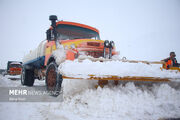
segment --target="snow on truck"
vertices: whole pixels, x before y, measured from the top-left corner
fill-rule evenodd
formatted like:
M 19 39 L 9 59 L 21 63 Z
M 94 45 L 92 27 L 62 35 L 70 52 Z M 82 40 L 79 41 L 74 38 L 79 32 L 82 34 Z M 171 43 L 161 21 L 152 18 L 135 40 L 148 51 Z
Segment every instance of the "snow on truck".
M 115 45 L 113 41 L 104 40 L 100 40 L 99 30 L 90 26 L 78 23 L 65 21 L 57 21 L 57 16 L 52 15 L 48 18 L 51 22 L 51 27 L 47 30 L 46 35 L 47 39 L 44 41 L 42 41 L 36 49 L 32 51 L 23 58 L 23 67 L 21 77 L 21 85 L 33 86 L 35 78 L 41 79 L 45 78 L 46 87 L 48 91 L 53 91 L 57 96 L 61 88 L 61 86 L 63 79 L 77 79 L 98 80 L 98 85 L 102 86 L 108 83 L 108 80 L 113 80 L 117 84 L 119 80 L 124 81 L 140 81 L 167 82 L 171 78 L 175 79 L 180 78 L 180 75 L 176 73 L 171 73 L 167 72 L 155 67 L 150 66 L 149 64 L 164 64 L 160 62 L 136 61 L 116 58 L 112 59 L 112 58 L 119 53 L 115 51 Z M 131 63 L 143 63 L 136 65 Z M 92 62 L 85 61 L 83 60 L 87 59 Z M 145 67 L 147 69 L 141 69 Z

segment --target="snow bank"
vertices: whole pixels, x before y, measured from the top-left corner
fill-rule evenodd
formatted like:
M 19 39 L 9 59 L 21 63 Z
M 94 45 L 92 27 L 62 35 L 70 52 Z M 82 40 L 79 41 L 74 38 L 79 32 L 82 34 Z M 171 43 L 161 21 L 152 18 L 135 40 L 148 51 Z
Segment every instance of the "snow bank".
M 69 98 L 65 99 L 63 103 L 55 104 L 50 104 L 41 109 L 41 112 L 44 117 L 48 119 L 56 119 L 75 120 L 73 119 L 80 120 L 118 120 L 156 120 L 160 118 L 175 118 L 180 117 L 180 90 L 176 90 L 168 85 L 166 84 L 159 85 L 155 85 L 150 87 L 145 86 L 141 87 L 135 86 L 132 82 L 125 85 L 125 86 L 121 85 L 114 87 L 109 86 L 104 88 L 92 89 L 87 89 Z
M 73 96 L 87 89 L 91 89 L 95 88 L 95 85 L 97 85 L 97 81 L 95 80 L 83 80 L 73 79 L 75 80 L 64 79 L 62 84 L 63 96 L 65 98 Z
M 65 92 L 71 96 L 65 98 L 63 102 L 55 102 L 51 103 L 39 102 L 35 103 L 25 102 L 13 102 L 15 103 L 6 102 L 0 103 L 0 119 L 7 120 L 13 119 L 16 120 L 37 120 L 41 119 L 50 120 L 108 120 L 143 120 L 156 120 L 160 118 L 176 118 L 180 117 L 180 89 L 175 89 L 171 87 L 167 84 L 156 85 L 150 86 L 137 86 L 132 83 L 128 83 L 124 85 L 121 84 L 115 87 L 110 84 L 102 88 L 95 89 L 92 82 L 88 81 L 76 80 L 72 81 L 68 80 L 64 80 L 63 83 L 66 90 Z M 20 81 L 12 81 L 6 77 L 0 76 L 0 85 L 4 86 L 20 86 Z M 37 85 L 45 85 L 43 80 L 41 84 L 37 84 L 37 80 L 35 83 Z
M 83 62 L 79 62 L 76 60 L 74 61 L 66 61 L 60 65 L 59 70 L 63 75 L 73 77 L 88 78 L 88 75 L 104 76 L 107 75 L 114 75 L 122 77 L 129 76 L 139 76 L 152 77 L 171 78 L 180 78 L 180 73 L 176 71 L 168 70 L 161 70 L 160 67 L 162 67 L 161 65 L 157 64 L 150 64 L 150 65 L 142 63 L 132 63 L 116 61 L 106 62 L 92 62 L 89 60 L 84 60 Z

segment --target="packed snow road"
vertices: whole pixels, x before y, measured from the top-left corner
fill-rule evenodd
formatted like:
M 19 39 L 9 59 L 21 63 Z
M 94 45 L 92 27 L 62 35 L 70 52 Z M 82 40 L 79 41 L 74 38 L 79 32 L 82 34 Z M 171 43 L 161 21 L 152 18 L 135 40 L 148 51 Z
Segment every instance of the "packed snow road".
M 100 120 L 118 120 L 124 119 L 129 120 L 154 120 L 162 118 L 176 118 L 180 117 L 180 89 L 178 88 L 175 89 L 167 84 L 162 84 L 149 86 L 145 85 L 135 85 L 134 83 L 120 84 L 118 86 L 114 86 L 111 84 L 102 88 L 94 88 L 95 81 L 79 80 L 64 80 L 63 87 L 63 94 L 64 98 L 63 102 L 59 101 L 59 102 L 3 102 L 0 103 L 0 119 L 7 120 L 12 120 L 10 119 L 19 120 L 37 120 L 41 119 L 50 120 L 93 120 L 91 119 Z M 21 87 L 19 80 L 11 80 L 6 77 L 0 76 L 0 86 L 6 87 L 11 86 Z M 37 81 L 36 79 L 35 86 L 44 85 L 44 81 Z

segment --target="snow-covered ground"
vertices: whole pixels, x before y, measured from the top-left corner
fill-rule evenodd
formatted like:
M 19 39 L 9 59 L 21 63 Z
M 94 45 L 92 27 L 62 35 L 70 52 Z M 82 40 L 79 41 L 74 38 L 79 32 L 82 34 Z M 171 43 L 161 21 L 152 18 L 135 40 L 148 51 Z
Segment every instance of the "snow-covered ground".
M 7 120 L 12 120 L 10 119 L 19 120 L 37 120 L 41 119 L 48 120 L 100 120 L 118 120 L 125 120 L 155 120 L 161 118 L 175 118 L 180 117 L 180 89 L 173 88 L 167 84 L 154 85 L 150 86 L 144 85 L 135 85 L 134 83 L 120 84 L 117 86 L 113 86 L 111 83 L 103 88 L 98 87 L 96 90 L 94 87 L 95 81 L 79 80 L 64 80 L 63 86 L 64 98 L 64 102 L 19 102 L 0 102 L 0 119 Z M 0 86 L 21 86 L 19 80 L 11 80 L 6 77 L 0 76 Z M 44 81 L 36 81 L 34 85 L 44 85 Z

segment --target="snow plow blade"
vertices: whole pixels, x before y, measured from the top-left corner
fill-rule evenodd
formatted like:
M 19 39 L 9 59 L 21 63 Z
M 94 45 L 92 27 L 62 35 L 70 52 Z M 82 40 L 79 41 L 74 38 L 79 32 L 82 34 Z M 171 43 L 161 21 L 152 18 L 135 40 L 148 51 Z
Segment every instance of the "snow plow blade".
M 152 62 L 144 61 L 128 60 L 116 59 L 94 58 L 90 57 L 83 57 L 85 58 L 80 58 L 77 60 L 73 62 L 74 61 L 68 61 L 62 64 L 62 65 L 59 70 L 60 70 L 62 75 L 64 79 L 70 79 L 91 80 L 98 80 L 98 85 L 102 86 L 107 84 L 109 80 L 110 81 L 114 81 L 115 84 L 118 84 L 118 82 L 134 82 L 155 83 L 160 83 L 167 82 L 169 83 L 173 81 L 174 82 L 180 82 L 180 69 L 178 68 L 174 68 L 171 70 L 167 70 L 162 68 L 163 64 L 163 62 L 159 61 Z

